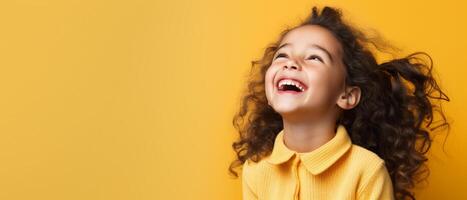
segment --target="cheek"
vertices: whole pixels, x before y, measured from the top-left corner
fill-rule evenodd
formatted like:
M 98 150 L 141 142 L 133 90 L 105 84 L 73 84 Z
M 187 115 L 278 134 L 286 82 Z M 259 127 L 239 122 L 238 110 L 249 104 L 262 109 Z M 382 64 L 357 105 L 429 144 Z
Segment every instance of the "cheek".
M 273 82 L 274 75 L 274 71 L 273 68 L 269 67 L 265 74 L 264 82 L 266 91 L 267 92 L 273 88 L 272 82 Z
M 332 99 L 338 94 L 339 84 L 340 83 L 342 82 L 342 78 L 340 74 L 333 71 L 326 71 L 322 70 L 324 71 L 316 71 L 312 73 L 309 73 L 310 83 L 311 89 L 313 90 L 312 92 L 315 97 L 316 98 L 321 100 L 319 101 L 328 101 Z
M 267 70 L 265 74 L 264 81 L 264 86 L 267 99 L 270 101 L 272 100 L 274 91 L 274 78 L 276 74 L 277 70 L 272 64 Z

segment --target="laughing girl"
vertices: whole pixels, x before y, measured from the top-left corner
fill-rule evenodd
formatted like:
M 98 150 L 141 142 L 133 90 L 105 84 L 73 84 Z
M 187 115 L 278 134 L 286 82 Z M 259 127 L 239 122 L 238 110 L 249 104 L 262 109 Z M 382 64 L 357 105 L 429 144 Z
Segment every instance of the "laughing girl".
M 377 42 L 370 39 L 363 33 L 342 20 L 340 9 L 325 7 L 320 11 L 314 6 L 311 15 L 298 26 L 285 30 L 280 36 L 279 40 L 266 49 L 262 59 L 254 62 L 249 83 L 239 111 L 235 116 L 233 122 L 240 135 L 238 140 L 232 144 L 238 158 L 228 168 L 233 175 L 238 176 L 234 168 L 242 166 L 243 199 L 285 200 L 294 199 L 415 199 L 415 195 L 411 190 L 427 170 L 424 163 L 428 160 L 425 155 L 431 144 L 430 132 L 441 127 L 449 127 L 441 110 L 430 99 L 450 101 L 448 97 L 442 92 L 432 75 L 432 63 L 423 62 L 423 57 L 431 59 L 427 53 L 417 52 L 405 57 L 378 63 L 375 56 L 379 48 L 369 48 Z M 442 117 L 441 123 L 436 125 L 432 124 L 434 111 L 439 111 Z

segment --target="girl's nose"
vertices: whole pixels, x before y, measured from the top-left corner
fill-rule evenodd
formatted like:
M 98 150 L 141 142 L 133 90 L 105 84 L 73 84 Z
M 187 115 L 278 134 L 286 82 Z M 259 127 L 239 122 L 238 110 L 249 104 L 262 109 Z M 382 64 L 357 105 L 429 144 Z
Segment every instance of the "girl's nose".
M 290 69 L 288 68 L 292 69 L 296 69 L 298 68 L 294 65 L 290 65 L 292 66 L 285 65 L 284 68 L 286 69 Z
M 291 69 L 298 70 L 301 68 L 294 62 L 290 61 L 286 63 L 283 67 L 284 70 Z

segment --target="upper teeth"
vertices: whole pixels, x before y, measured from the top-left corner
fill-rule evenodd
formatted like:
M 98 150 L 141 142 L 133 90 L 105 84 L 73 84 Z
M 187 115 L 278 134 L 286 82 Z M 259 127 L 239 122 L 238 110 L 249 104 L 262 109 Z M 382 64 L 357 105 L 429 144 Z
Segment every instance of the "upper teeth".
M 284 79 L 280 81 L 279 81 L 278 85 L 280 89 L 283 85 L 293 85 L 297 87 L 302 91 L 304 91 L 304 88 L 297 82 L 293 80 L 288 79 Z

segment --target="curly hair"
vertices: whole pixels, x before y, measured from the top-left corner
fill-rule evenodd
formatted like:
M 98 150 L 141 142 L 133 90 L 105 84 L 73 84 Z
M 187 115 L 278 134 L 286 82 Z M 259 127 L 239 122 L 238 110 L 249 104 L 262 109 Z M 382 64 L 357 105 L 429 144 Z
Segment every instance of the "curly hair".
M 297 27 L 305 25 L 318 25 L 327 29 L 336 37 L 342 46 L 343 52 L 343 62 L 346 68 L 345 84 L 360 87 L 362 92 L 361 102 L 354 108 L 343 112 L 338 120 L 348 131 L 353 143 L 374 152 L 384 160 L 392 181 L 396 199 L 415 199 L 414 193 L 410 191 L 419 182 L 428 177 L 429 170 L 425 163 L 428 159 L 425 155 L 431 147 L 432 137 L 431 132 L 442 127 L 450 128 L 440 104 L 430 101 L 430 99 L 450 101 L 448 97 L 439 87 L 432 74 L 433 61 L 427 53 L 421 52 L 416 52 L 401 58 L 393 58 L 388 61 L 378 64 L 373 51 L 383 52 L 380 42 L 377 38 L 371 38 L 342 19 L 342 13 L 340 9 L 325 6 L 320 13 L 317 7 L 313 7 L 311 15 L 302 22 Z M 240 167 L 247 159 L 257 162 L 272 152 L 275 137 L 283 127 L 282 117 L 267 102 L 264 82 L 265 74 L 282 39 L 292 28 L 288 28 L 280 34 L 279 40 L 271 44 L 266 48 L 263 56 L 260 60 L 252 61 L 252 66 L 247 87 L 242 98 L 240 110 L 236 113 L 233 119 L 233 124 L 239 133 L 239 139 L 232 144 L 237 157 L 230 165 L 229 170 L 232 175 L 239 177 L 234 168 Z M 437 111 L 442 119 L 433 123 L 433 117 Z M 425 62 L 423 56 L 429 59 L 429 63 Z

